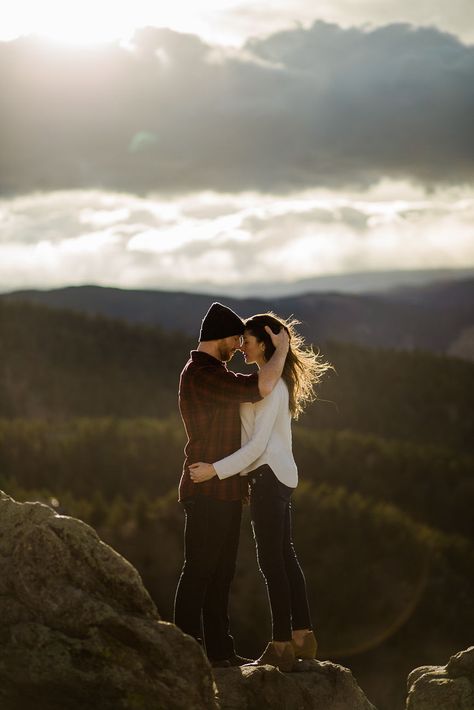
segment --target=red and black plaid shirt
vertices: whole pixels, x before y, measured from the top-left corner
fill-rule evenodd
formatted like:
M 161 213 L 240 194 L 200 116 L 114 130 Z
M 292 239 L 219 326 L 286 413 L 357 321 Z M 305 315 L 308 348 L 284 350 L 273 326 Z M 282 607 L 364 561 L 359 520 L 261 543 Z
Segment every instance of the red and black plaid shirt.
M 179 487 L 179 499 L 183 500 L 199 493 L 221 500 L 239 500 L 247 494 L 247 479 L 237 475 L 221 480 L 216 476 L 204 483 L 194 484 L 190 479 L 188 466 L 193 463 L 202 462 L 213 463 L 234 452 L 241 447 L 241 428 L 239 406 L 241 402 L 255 402 L 261 399 L 258 387 L 258 375 L 237 374 L 228 370 L 226 364 L 203 351 L 193 351 L 181 374 L 179 390 L 179 405 L 188 440 L 184 450 L 185 460 Z

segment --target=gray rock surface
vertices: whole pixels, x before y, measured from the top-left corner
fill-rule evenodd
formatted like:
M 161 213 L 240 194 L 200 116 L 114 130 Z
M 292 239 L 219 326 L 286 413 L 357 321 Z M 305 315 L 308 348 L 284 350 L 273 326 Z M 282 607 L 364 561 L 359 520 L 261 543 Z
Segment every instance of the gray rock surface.
M 162 621 L 137 572 L 125 559 L 101 541 L 93 529 L 79 520 L 58 515 L 50 508 L 38 503 L 17 503 L 0 491 L 0 709 L 5 710 L 147 710 L 211 710 L 216 707 L 214 682 L 209 664 L 197 643 L 171 624 Z
M 407 710 L 474 710 L 474 645 L 464 651 L 452 656 L 446 666 L 425 666 L 413 670 L 408 677 L 408 687 Z
M 375 710 L 374 706 L 369 702 L 348 669 L 329 662 L 306 661 L 298 663 L 299 672 L 283 673 L 270 666 L 263 666 L 222 669 L 213 669 L 218 689 L 218 695 L 222 710 Z

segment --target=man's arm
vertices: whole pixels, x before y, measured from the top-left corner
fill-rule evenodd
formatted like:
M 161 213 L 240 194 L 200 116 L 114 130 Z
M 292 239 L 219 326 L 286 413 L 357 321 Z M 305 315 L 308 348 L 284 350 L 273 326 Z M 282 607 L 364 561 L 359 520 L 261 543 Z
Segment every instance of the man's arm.
M 235 452 L 212 464 L 200 462 L 189 465 L 191 480 L 195 483 L 201 483 L 210 479 L 216 475 L 222 480 L 241 472 L 258 459 L 267 447 L 278 414 L 281 407 L 288 407 L 288 398 L 286 394 L 286 402 L 281 388 L 275 388 L 270 394 L 255 405 L 255 421 L 252 435 L 248 442 Z
M 281 377 L 284 365 L 289 348 L 289 335 L 283 327 L 278 334 L 274 334 L 268 326 L 264 326 L 271 339 L 276 349 L 270 360 L 261 367 L 258 374 L 258 386 L 261 396 L 264 397 L 271 393 L 276 384 Z

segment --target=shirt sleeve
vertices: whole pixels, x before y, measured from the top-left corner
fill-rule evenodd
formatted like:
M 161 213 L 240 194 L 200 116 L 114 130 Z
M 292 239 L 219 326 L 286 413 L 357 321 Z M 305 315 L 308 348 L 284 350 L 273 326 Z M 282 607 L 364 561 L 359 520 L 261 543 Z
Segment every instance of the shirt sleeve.
M 257 402 L 262 399 L 258 385 L 258 374 L 254 373 L 249 375 L 229 371 L 226 367 L 220 366 L 218 367 L 201 367 L 195 379 L 195 387 L 201 393 L 202 397 L 212 402 L 221 404 L 249 402 Z
M 268 396 L 256 405 L 255 420 L 253 433 L 249 441 L 242 447 L 232 454 L 218 461 L 213 464 L 219 479 L 225 479 L 238 473 L 244 469 L 254 461 L 258 459 L 265 450 L 269 440 L 280 408 L 284 403 L 283 393 L 281 387 L 276 386 Z

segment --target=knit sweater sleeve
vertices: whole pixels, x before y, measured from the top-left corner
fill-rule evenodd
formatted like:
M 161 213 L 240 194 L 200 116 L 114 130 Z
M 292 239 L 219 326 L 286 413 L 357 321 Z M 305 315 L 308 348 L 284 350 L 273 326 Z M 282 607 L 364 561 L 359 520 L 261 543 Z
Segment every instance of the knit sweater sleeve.
M 264 451 L 268 443 L 280 408 L 284 401 L 282 388 L 277 385 L 269 395 L 255 405 L 255 421 L 253 433 L 249 441 L 242 447 L 232 454 L 218 461 L 213 464 L 219 479 L 224 479 L 234 475 L 242 471 L 259 458 Z

